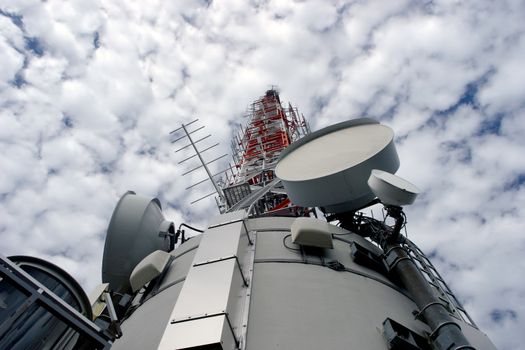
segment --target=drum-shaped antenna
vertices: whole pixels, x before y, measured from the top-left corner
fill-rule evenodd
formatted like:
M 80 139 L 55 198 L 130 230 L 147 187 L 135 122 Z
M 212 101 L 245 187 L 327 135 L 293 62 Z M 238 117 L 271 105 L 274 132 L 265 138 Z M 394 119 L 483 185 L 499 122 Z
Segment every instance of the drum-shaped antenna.
M 408 205 L 413 203 L 420 191 L 415 185 L 400 177 L 384 171 L 373 169 L 367 183 L 373 192 L 381 201 L 384 205 L 397 206 L 401 207 L 402 206 Z
M 58 317 L 59 313 L 52 312 L 55 308 L 65 310 L 57 305 L 51 308 L 45 306 L 47 297 L 40 298 L 35 296 L 42 292 L 39 286 L 25 283 L 23 277 L 20 281 L 24 287 L 20 288 L 20 282 L 13 283 L 8 279 L 0 279 L 0 300 L 2 305 L 0 309 L 0 317 L 3 322 L 4 329 L 0 342 L 0 349 L 60 349 L 65 350 L 93 348 L 87 344 L 88 340 L 77 333 L 79 324 L 76 317 L 65 320 Z M 26 273 L 45 287 L 53 294 L 61 299 L 75 310 L 87 317 L 85 328 L 93 316 L 90 302 L 80 285 L 66 272 L 52 263 L 38 258 L 26 256 L 12 256 L 8 258 Z M 29 294 L 27 288 L 34 289 L 34 295 Z
M 324 207 L 327 212 L 335 213 L 356 210 L 371 202 L 375 197 L 367 184 L 372 169 L 379 169 L 394 172 L 399 168 L 399 161 L 393 140 L 394 133 L 391 128 L 380 124 L 376 121 L 368 118 L 361 118 L 340 123 L 324 128 L 308 135 L 297 141 L 283 151 L 276 167 L 276 174 L 281 180 L 290 198 L 294 204 L 307 207 Z
M 38 281 L 48 288 L 52 292 L 78 311 L 90 319 L 92 318 L 92 310 L 89 300 L 84 291 L 75 279 L 62 269 L 55 265 L 45 260 L 29 256 L 11 256 L 9 259 Z
M 128 191 L 119 201 L 113 213 L 108 227 L 103 256 L 102 269 L 102 282 L 110 284 L 110 290 L 120 292 L 126 292 L 131 289 L 129 278 L 135 266 L 145 257 L 154 251 L 158 250 L 169 251 L 170 241 L 169 235 L 174 233 L 173 223 L 165 220 L 161 210 L 160 200 L 135 195 L 133 191 Z

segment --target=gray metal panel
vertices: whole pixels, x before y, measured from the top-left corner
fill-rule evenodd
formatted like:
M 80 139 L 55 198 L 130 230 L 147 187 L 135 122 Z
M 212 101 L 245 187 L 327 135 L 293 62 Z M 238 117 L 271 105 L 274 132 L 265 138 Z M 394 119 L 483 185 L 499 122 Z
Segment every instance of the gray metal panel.
M 243 306 L 247 291 L 243 277 L 249 271 L 242 271 L 242 263 L 249 248 L 243 222 L 237 220 L 242 217 L 242 213 L 230 213 L 237 215 L 225 215 L 225 218 L 216 220 L 215 223 L 231 223 L 213 227 L 204 232 L 179 298 L 172 310 L 170 321 L 167 325 L 160 344 L 159 349 L 179 349 L 210 344 L 222 343 L 223 349 L 233 349 L 236 345 L 226 345 L 233 339 L 239 339 L 241 334 L 240 327 Z M 229 335 L 223 331 L 226 323 L 228 327 Z
M 182 244 L 177 247 L 176 249 L 171 252 L 171 255 L 175 257 L 175 258 L 185 253 L 190 250 L 194 249 L 199 245 L 202 238 L 202 234 L 201 234 L 194 236 L 187 240 Z
M 229 318 L 228 326 L 239 323 L 239 313 L 235 312 L 243 289 L 241 276 L 235 259 L 230 259 L 201 266 L 193 267 L 184 283 L 184 287 L 170 317 L 170 323 L 166 326 L 159 349 L 182 349 L 189 347 L 223 342 L 227 339 L 232 338 L 235 330 L 229 329 L 230 334 L 224 334 L 225 320 L 214 316 L 214 320 L 210 320 L 211 316 L 221 314 Z M 233 349 L 233 346 L 225 349 Z
M 188 273 L 189 269 L 191 268 L 196 251 L 195 249 L 184 252 L 185 253 L 181 255 L 177 254 L 178 255 L 173 262 L 161 283 L 159 289 L 165 288 L 171 284 L 175 282 L 179 281 L 185 278 Z
M 338 261 L 346 267 L 384 282 L 390 285 L 394 285 L 387 277 L 375 271 L 361 265 L 355 263 L 351 257 L 349 243 L 338 240 L 334 240 L 334 249 L 299 250 L 300 246 L 291 242 L 291 236 L 284 241 L 289 248 L 285 247 L 283 243 L 283 238 L 291 233 L 284 231 L 263 231 L 257 233 L 257 246 L 255 258 L 257 262 L 266 261 L 277 260 L 287 261 L 304 262 L 312 264 L 320 264 L 327 263 L 331 261 Z M 378 248 L 358 235 L 352 234 L 341 236 L 349 242 L 355 241 L 361 245 L 378 253 Z
M 306 264 L 301 253 L 285 248 L 282 243 L 282 238 L 290 232 L 286 231 L 290 226 L 294 218 L 270 218 L 250 219 L 247 224 L 250 230 L 257 229 L 256 261 L 253 278 L 248 329 L 248 341 L 246 349 L 250 350 L 267 349 L 342 349 L 386 349 L 386 344 L 381 333 L 383 320 L 389 317 L 421 334 L 429 328 L 421 322 L 415 320 L 412 312 L 417 306 L 395 286 L 388 278 L 377 272 L 355 263 L 350 255 L 349 242 L 354 241 L 377 254 L 381 254 L 381 249 L 362 237 L 337 227 L 333 227 L 335 236 L 334 249 L 320 249 L 325 263 L 331 260 L 336 260 L 357 273 L 333 271 L 326 267 L 315 265 L 314 256 L 306 255 Z M 462 327 L 470 341 L 478 349 L 495 350 L 493 346 L 485 335 L 469 325 L 465 324 Z M 286 242 L 290 247 L 297 248 L 290 242 Z M 282 259 L 282 263 L 269 261 Z M 283 263 L 287 260 L 296 262 Z
M 258 218 L 247 220 L 246 224 L 249 231 L 258 231 L 258 234 L 270 232 L 281 232 L 284 234 L 289 234 L 291 225 L 292 225 L 296 218 L 294 217 L 261 217 L 263 218 Z M 330 225 L 330 231 L 333 233 L 336 240 L 343 240 L 354 241 L 366 248 L 379 255 L 382 254 L 382 250 L 366 239 L 349 231 L 337 226 Z M 258 243 L 258 257 L 269 256 L 277 257 L 280 253 L 284 253 L 283 258 L 287 253 L 281 248 L 285 248 L 278 242 L 265 242 L 264 246 L 270 244 L 275 248 L 262 248 Z M 327 254 L 338 254 L 340 257 L 342 252 L 345 256 L 349 248 L 347 247 L 341 250 L 326 251 Z M 292 244 L 293 247 L 298 248 L 300 247 Z M 266 253 L 261 252 L 261 249 L 268 252 Z M 271 251 L 271 249 L 277 249 L 277 251 Z
M 165 326 L 169 321 L 169 317 L 183 286 L 184 280 L 191 266 L 198 246 L 201 240 L 201 235 L 189 239 L 170 253 L 175 258 L 159 287 L 160 293 L 145 302 L 128 317 L 122 324 L 123 333 L 123 337 L 117 340 L 114 349 L 156 349 L 164 332 Z
M 157 350 L 193 349 L 197 348 L 201 350 L 201 346 L 216 344 L 222 349 L 236 349 L 236 344 L 227 319 L 225 315 L 217 315 L 174 324 L 167 328 L 168 332 L 164 336 Z M 215 347 L 212 349 L 219 349 L 219 347 Z
M 266 217 L 260 217 L 247 220 L 246 223 L 248 230 L 253 231 L 290 231 L 291 226 L 297 217 L 276 217 L 268 216 Z M 333 234 L 344 234 L 350 232 L 342 228 L 334 225 L 330 225 L 330 229 Z
M 197 251 L 194 262 L 194 264 L 200 264 L 216 260 L 234 256 L 237 256 L 240 248 L 240 242 L 241 234 L 245 234 L 244 226 L 242 222 L 235 222 L 231 224 L 215 227 L 206 231 Z
M 290 230 L 291 225 L 295 219 L 295 217 L 261 217 L 247 220 L 246 223 L 249 230 L 254 230 L 258 231 L 260 230 L 271 231 Z
M 336 272 L 325 267 L 303 264 L 255 263 L 254 280 L 248 327 L 247 349 L 254 350 L 289 349 L 314 350 L 367 349 L 376 350 L 387 349 L 382 333 L 382 322 L 389 317 L 419 333 L 428 329 L 422 322 L 415 320 L 411 312 L 416 307 L 408 298 L 383 284 L 361 276 L 345 272 Z
M 228 212 L 221 215 L 215 217 L 211 219 L 208 225 L 209 229 L 216 226 L 223 225 L 238 221 L 243 219 L 246 218 L 247 214 L 245 210 L 238 210 L 236 211 Z
M 257 232 L 257 238 L 258 242 L 256 252 L 256 262 L 287 262 L 304 263 L 320 265 L 324 265 L 330 262 L 337 261 L 355 272 L 383 282 L 397 290 L 397 287 L 385 276 L 375 271 L 361 265 L 355 263 L 351 257 L 348 243 L 334 240 L 334 249 L 313 250 L 294 251 L 283 246 L 283 239 L 287 232 Z M 288 247 L 299 249 L 299 245 L 292 244 L 288 237 L 285 242 Z
M 302 262 L 304 261 L 316 264 L 320 264 L 322 259 L 318 256 L 315 256 L 301 253 L 300 246 L 291 242 L 291 236 L 290 232 L 274 231 L 270 231 L 266 232 L 257 232 L 257 244 L 255 256 L 255 260 L 270 259 L 276 259 Z M 288 236 L 285 240 L 285 244 L 290 248 L 286 248 L 283 242 L 283 237 Z
M 214 314 L 226 312 L 228 308 L 229 295 L 232 288 L 238 289 L 242 287 L 242 283 L 235 259 L 229 259 L 193 268 L 187 277 L 185 283 L 185 287 L 181 294 L 181 299 L 174 308 L 171 320 L 179 320 L 191 317 L 199 317 L 208 314 Z
M 172 308 L 178 297 L 182 287 L 183 283 L 178 283 L 145 302 L 128 318 L 123 322 L 122 327 L 123 336 L 119 339 L 117 339 L 111 349 L 116 350 L 145 349 L 157 349 L 166 325 L 168 323 Z

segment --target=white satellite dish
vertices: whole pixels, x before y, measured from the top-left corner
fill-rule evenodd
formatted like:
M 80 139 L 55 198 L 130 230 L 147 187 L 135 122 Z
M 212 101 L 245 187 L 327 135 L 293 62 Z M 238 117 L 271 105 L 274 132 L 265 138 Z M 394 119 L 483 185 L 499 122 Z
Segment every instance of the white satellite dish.
M 310 134 L 295 142 L 282 152 L 276 168 L 276 174 L 281 180 L 293 204 L 309 207 L 324 207 L 327 212 L 335 213 L 356 210 L 370 203 L 375 197 L 367 184 L 371 169 L 380 169 L 394 173 L 399 167 L 399 161 L 393 140 L 394 134 L 391 128 L 380 124 L 374 120 L 366 118 L 362 118 L 343 122 L 327 127 Z
M 420 191 L 416 186 L 400 177 L 385 171 L 373 169 L 368 180 L 368 184 L 373 192 L 381 201 L 385 205 L 399 206 L 399 207 L 412 204 L 415 200 Z

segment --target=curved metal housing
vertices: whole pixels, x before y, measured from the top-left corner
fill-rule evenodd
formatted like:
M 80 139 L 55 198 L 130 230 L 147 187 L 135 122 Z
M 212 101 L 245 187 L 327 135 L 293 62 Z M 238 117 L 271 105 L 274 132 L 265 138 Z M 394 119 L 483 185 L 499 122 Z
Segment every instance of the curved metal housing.
M 90 302 L 79 284 L 65 271 L 53 264 L 39 258 L 24 256 L 13 256 L 7 259 L 0 255 L 0 349 L 18 350 L 23 349 L 58 349 L 62 350 L 85 349 L 109 349 L 111 343 L 110 336 L 92 322 L 92 312 Z
M 295 218 L 287 217 L 244 218 L 240 215 L 233 218 L 230 213 L 217 217 L 203 234 L 190 239 L 170 253 L 174 260 L 155 293 L 145 295 L 122 325 L 123 336 L 115 342 L 111 350 L 130 349 L 172 349 L 269 350 L 273 349 L 332 350 L 346 349 L 383 350 L 392 349 L 390 339 L 397 340 L 396 335 L 391 332 L 385 337 L 385 322 L 397 329 L 407 329 L 414 335 L 425 337 L 429 329 L 423 321 L 415 318 L 413 312 L 417 307 L 406 291 L 385 274 L 356 262 L 350 253 L 350 247 L 355 244 L 372 255 L 381 254 L 381 250 L 363 237 L 333 225 L 326 225 L 333 236 L 333 249 L 302 249 L 300 245 L 293 244 L 289 236 Z M 496 350 L 489 339 L 473 325 L 464 320 L 457 310 L 450 310 L 473 346 L 480 350 Z
M 56 295 L 62 298 L 68 304 L 88 318 L 92 320 L 92 311 L 90 301 L 82 288 L 74 278 L 65 271 L 57 266 L 45 260 L 29 256 L 11 256 L 9 259 L 45 286 L 54 291 Z
M 110 284 L 110 290 L 120 292 L 126 292 L 131 289 L 129 278 L 134 268 L 144 257 L 157 250 L 168 251 L 170 246 L 170 239 L 169 235 L 174 233 L 173 223 L 165 221 L 159 200 L 136 195 L 133 191 L 127 191 L 120 199 L 112 215 L 108 228 L 105 242 L 102 265 L 102 281 Z

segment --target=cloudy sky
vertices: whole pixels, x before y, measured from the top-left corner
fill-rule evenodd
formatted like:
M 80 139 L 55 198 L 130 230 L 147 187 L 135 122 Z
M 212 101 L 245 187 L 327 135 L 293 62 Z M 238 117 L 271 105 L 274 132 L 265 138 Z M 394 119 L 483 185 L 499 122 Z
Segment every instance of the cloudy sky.
M 302 1 L 149 1 L 113 0 L 73 1 L 0 0 L 0 250 L 4 255 L 25 254 L 50 259 L 74 275 L 88 291 L 99 282 L 103 243 L 109 218 L 120 195 L 129 189 L 161 200 L 167 218 L 204 226 L 207 217 L 216 211 L 212 199 L 190 207 L 188 202 L 211 191 L 204 185 L 191 192 L 183 189 L 204 175 L 180 176 L 187 168 L 176 164 L 187 155 L 173 152 L 176 147 L 170 143 L 169 131 L 197 117 L 223 149 L 227 151 L 232 124 L 241 121 L 246 106 L 272 85 L 278 85 L 283 100 L 293 101 L 315 129 L 343 120 L 364 116 L 376 118 L 395 129 L 401 163 L 399 174 L 415 183 L 425 192 L 408 211 L 410 237 L 427 252 L 480 326 L 502 350 L 521 349 L 525 340 L 525 118 L 525 24 L 525 4 L 522 0 L 510 1 Z

